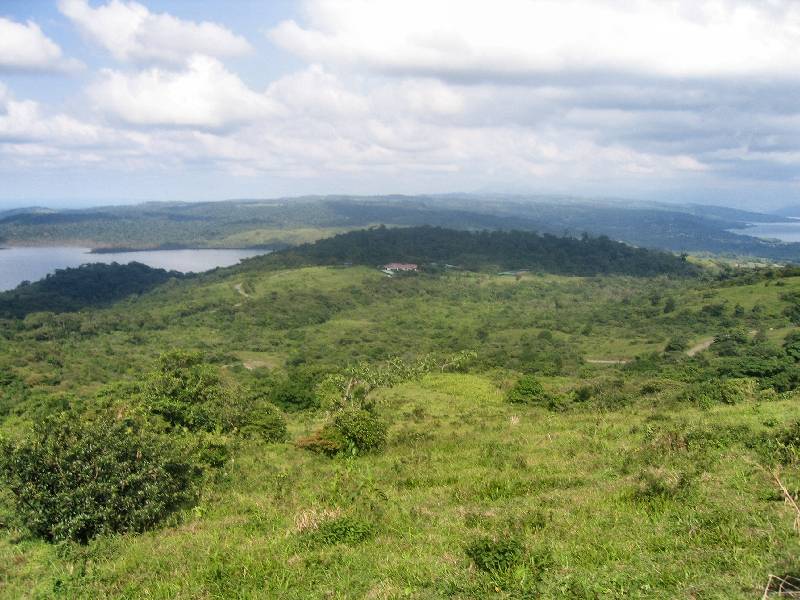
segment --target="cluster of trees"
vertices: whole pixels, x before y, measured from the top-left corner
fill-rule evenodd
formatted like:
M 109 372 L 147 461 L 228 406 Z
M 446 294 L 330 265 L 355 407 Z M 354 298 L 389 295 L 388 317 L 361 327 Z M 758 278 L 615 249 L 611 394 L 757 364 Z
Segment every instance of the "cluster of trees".
M 171 279 L 185 277 L 180 272 L 152 268 L 141 263 L 133 262 L 125 265 L 93 263 L 74 268 L 61 269 L 34 283 L 25 282 L 13 290 L 0 294 L 0 318 L 22 318 L 31 313 L 38 312 L 52 312 L 56 313 L 74 311 L 87 307 L 94 307 L 107 305 L 131 295 L 144 293 Z
M 640 276 L 668 275 L 689 276 L 698 274 L 698 269 L 681 257 L 662 252 L 634 247 L 602 237 L 595 238 L 585 235 L 579 239 L 521 231 L 484 231 L 474 232 L 431 227 L 387 228 L 382 226 L 342 234 L 310 244 L 284 250 L 259 259 L 259 264 L 290 266 L 309 264 L 332 265 L 346 263 L 373 265 L 399 261 L 424 264 L 447 263 L 473 270 L 493 268 L 514 270 L 521 269 L 559 274 L 587 276 L 613 274 Z

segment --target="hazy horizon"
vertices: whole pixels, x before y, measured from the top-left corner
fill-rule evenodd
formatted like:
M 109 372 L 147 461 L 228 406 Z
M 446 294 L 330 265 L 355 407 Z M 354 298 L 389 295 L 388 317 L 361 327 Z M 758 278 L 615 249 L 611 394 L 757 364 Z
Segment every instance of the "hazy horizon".
M 410 198 L 419 197 L 436 197 L 459 196 L 514 201 L 524 200 L 539 201 L 549 199 L 556 201 L 560 199 L 589 203 L 598 202 L 623 205 L 641 203 L 648 203 L 680 206 L 699 205 L 722 207 L 769 214 L 795 205 L 800 206 L 800 202 L 778 202 L 757 207 L 749 206 L 745 203 L 695 200 L 691 198 L 644 198 L 609 196 L 589 196 L 559 192 L 533 192 L 529 193 L 492 191 L 476 192 L 453 191 L 409 194 L 388 192 L 371 194 L 329 193 L 314 193 L 291 195 L 240 197 L 227 197 L 208 199 L 182 199 L 160 198 L 124 199 L 88 199 L 82 200 L 45 198 L 14 201 L 0 201 L 0 211 L 38 208 L 54 210 L 80 210 L 113 206 L 134 206 L 151 203 L 181 203 L 185 204 L 215 202 L 295 200 L 312 197 L 336 197 L 371 198 L 405 196 Z

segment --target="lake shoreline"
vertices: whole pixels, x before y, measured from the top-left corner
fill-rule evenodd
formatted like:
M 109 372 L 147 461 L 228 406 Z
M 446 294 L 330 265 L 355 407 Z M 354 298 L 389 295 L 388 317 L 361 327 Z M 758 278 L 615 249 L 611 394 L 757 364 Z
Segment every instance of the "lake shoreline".
M 153 268 L 184 273 L 201 273 L 215 269 L 233 266 L 245 259 L 271 253 L 266 249 L 214 249 L 210 248 L 184 249 L 138 250 L 126 252 L 115 252 L 93 253 L 89 247 L 61 246 L 20 246 L 7 247 L 0 252 L 0 292 L 12 290 L 24 281 L 37 281 L 60 269 L 76 268 L 86 264 L 99 263 L 109 263 L 127 264 L 133 262 L 138 262 Z
M 239 246 L 221 246 L 217 247 L 170 245 L 143 248 L 129 247 L 96 247 L 89 250 L 88 254 L 120 254 L 140 252 L 158 252 L 181 251 L 204 251 L 208 250 L 213 251 L 265 251 L 272 252 L 287 246 L 282 245 L 261 245 Z
M 169 245 L 145 247 L 126 246 L 122 247 L 99 246 L 89 243 L 75 243 L 60 242 L 51 244 L 45 243 L 30 244 L 26 243 L 6 243 L 6 245 L 0 245 L 0 250 L 40 248 L 52 248 L 57 249 L 68 248 L 85 250 L 87 254 L 105 254 L 143 252 L 194 251 L 198 250 L 205 251 L 248 251 L 271 252 L 283 249 L 289 246 L 288 244 L 261 244 L 242 246 L 223 246 Z
M 773 222 L 755 223 L 748 223 L 744 228 L 728 229 L 729 232 L 754 238 L 769 242 L 788 243 L 795 243 L 800 242 L 800 218 L 792 217 L 786 217 L 790 220 Z

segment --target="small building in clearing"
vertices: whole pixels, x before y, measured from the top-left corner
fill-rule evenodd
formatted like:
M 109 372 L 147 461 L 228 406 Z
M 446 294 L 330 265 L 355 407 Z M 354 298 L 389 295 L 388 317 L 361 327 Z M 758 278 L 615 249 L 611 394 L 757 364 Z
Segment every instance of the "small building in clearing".
M 389 263 L 382 266 L 382 271 L 390 274 L 400 272 L 410 272 L 418 270 L 418 265 L 413 263 L 402 263 L 392 262 L 394 263 Z

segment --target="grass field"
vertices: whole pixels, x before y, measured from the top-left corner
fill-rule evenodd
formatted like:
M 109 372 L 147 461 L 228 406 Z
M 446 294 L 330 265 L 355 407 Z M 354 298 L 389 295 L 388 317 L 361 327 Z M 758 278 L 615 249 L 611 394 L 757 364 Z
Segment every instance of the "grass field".
M 102 539 L 87 547 L 57 547 L 17 539 L 19 532 L 9 532 L 0 545 L 4 597 L 259 598 L 424 598 L 457 597 L 750 598 L 758 596 L 768 573 L 797 568 L 793 560 L 800 550 L 790 511 L 784 506 L 768 473 L 760 467 L 745 442 L 796 413 L 796 399 L 718 407 L 708 410 L 662 407 L 658 394 L 636 407 L 601 414 L 586 411 L 561 414 L 506 404 L 501 381 L 478 375 L 444 374 L 381 392 L 379 413 L 391 423 L 389 447 L 382 455 L 333 460 L 296 449 L 291 444 L 242 446 L 213 489 L 178 524 L 150 534 Z M 493 575 L 476 570 L 464 551 L 471 541 L 482 536 L 516 538 L 524 544 L 524 558 L 507 573 Z M 333 521 L 366 525 L 364 540 L 315 541 L 315 529 Z M 663 444 L 666 435 L 693 433 L 704 442 L 674 450 Z M 313 417 L 291 419 L 294 436 L 311 430 Z
M 289 441 L 271 444 L 228 435 L 229 460 L 207 476 L 198 502 L 146 533 L 102 536 L 85 545 L 35 540 L 13 516 L 8 491 L 0 489 L 0 598 L 752 598 L 761 596 L 770 574 L 799 574 L 800 539 L 764 452 L 765 443 L 797 418 L 798 394 L 776 392 L 757 378 L 736 380 L 744 393 L 730 404 L 694 399 L 693 391 L 732 359 L 713 347 L 693 357 L 661 355 L 666 343 L 679 334 L 691 343 L 733 330 L 762 331 L 775 352 L 795 328 L 783 313 L 789 292 L 800 291 L 800 277 L 735 285 L 713 280 L 525 276 L 521 280 L 476 272 L 388 279 L 375 269 L 317 267 L 266 272 L 253 263 L 174 283 L 106 308 L 65 315 L 39 314 L 3 323 L 0 368 L 21 381 L 27 395 L 5 411 L 0 429 L 7 436 L 22 436 L 36 416 L 62 406 L 91 406 L 97 397 L 132 403 L 136 387 L 165 348 L 200 349 L 226 380 L 266 389 L 309 368 L 334 373 L 350 364 L 472 349 L 478 358 L 464 373 L 433 372 L 372 393 L 376 414 L 389 425 L 387 446 L 381 452 L 331 458 L 295 445 L 329 418 L 324 408 L 287 412 Z M 554 402 L 538 405 L 510 404 L 506 395 L 522 373 L 534 373 Z M 792 494 L 800 488 L 800 468 L 787 463 L 780 476 Z M 590 364 L 583 359 L 641 359 L 656 353 L 660 363 Z M 764 351 L 749 334 L 734 359 Z M 484 570 L 480 565 L 498 555 L 504 568 Z

